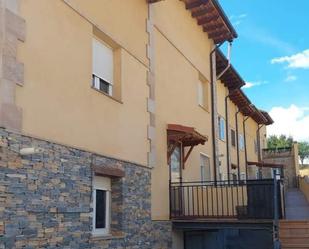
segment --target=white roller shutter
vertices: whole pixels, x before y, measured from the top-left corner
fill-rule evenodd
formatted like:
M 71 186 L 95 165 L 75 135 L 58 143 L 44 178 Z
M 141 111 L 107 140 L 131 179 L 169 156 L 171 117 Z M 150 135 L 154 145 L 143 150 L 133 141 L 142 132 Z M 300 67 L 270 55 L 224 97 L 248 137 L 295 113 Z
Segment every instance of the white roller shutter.
M 93 41 L 93 74 L 111 84 L 113 84 L 113 52 L 112 48 L 111 48 L 94 38 Z

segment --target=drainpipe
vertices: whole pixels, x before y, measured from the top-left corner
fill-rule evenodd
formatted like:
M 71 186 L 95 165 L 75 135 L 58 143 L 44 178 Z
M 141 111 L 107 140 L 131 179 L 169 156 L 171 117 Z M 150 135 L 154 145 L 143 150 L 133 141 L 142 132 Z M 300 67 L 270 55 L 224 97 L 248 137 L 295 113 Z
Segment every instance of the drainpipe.
M 221 47 L 224 42 L 218 45 L 211 51 L 210 56 L 211 68 L 210 72 L 211 76 L 211 94 L 212 120 L 212 124 L 213 152 L 214 174 L 214 178 L 215 182 L 217 182 L 218 174 L 217 169 L 219 164 L 218 155 L 218 150 L 217 135 L 216 137 L 217 131 L 217 126 L 218 128 L 217 122 L 218 118 L 216 102 L 217 94 L 217 90 L 216 86 L 217 82 L 231 66 L 230 62 L 231 50 L 231 42 L 229 42 L 228 49 L 228 64 L 226 68 L 217 76 L 216 73 L 216 54 L 215 52 Z
M 230 183 L 230 152 L 229 135 L 229 122 L 228 105 L 228 100 L 233 93 L 241 87 L 242 86 L 237 86 L 236 89 L 232 90 L 225 98 L 225 110 L 226 128 L 226 143 L 227 161 L 227 169 L 228 179 L 228 183 Z
M 211 108 L 212 128 L 212 136 L 213 156 L 214 177 L 215 184 L 217 181 L 217 169 L 218 161 L 217 154 L 218 149 L 217 142 L 216 134 L 217 130 L 217 109 L 215 105 L 215 100 L 217 92 L 216 89 L 217 78 L 216 75 L 216 54 L 215 52 L 222 46 L 223 42 L 222 42 L 213 49 L 210 54 L 210 61 L 211 67 L 210 67 L 211 87 Z
M 247 161 L 248 163 L 247 148 L 246 132 L 246 122 L 249 118 L 249 117 L 248 115 L 245 119 L 244 117 L 243 124 L 243 129 L 244 139 L 245 155 L 245 159 L 246 175 L 246 181 L 248 178 L 248 168 Z
M 238 123 L 238 115 L 240 112 L 239 108 L 235 114 L 236 130 L 236 136 L 237 140 L 236 138 L 237 153 L 237 157 L 238 173 L 238 180 L 240 180 L 240 158 L 239 143 L 239 138 Z
M 229 121 L 228 106 L 228 99 L 230 96 L 230 94 L 228 94 L 225 98 L 225 111 L 226 127 L 226 143 L 227 163 L 227 169 L 228 183 L 230 183 L 230 154 L 229 137 L 229 125 L 228 119 Z
M 261 147 L 260 134 L 260 130 L 264 125 L 265 124 L 260 125 L 259 123 L 258 128 L 256 133 L 257 137 L 257 141 L 258 153 L 258 161 L 260 162 L 262 161 L 261 154 Z M 262 170 L 259 166 L 259 179 L 262 179 Z

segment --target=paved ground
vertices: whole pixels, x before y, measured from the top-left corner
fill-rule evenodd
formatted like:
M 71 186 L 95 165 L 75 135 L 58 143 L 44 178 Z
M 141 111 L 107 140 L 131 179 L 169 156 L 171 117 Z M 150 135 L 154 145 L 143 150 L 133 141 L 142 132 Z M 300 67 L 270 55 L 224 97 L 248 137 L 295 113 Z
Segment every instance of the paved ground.
M 298 189 L 289 189 L 286 194 L 286 219 L 291 220 L 302 220 L 306 219 L 309 220 L 309 204 L 306 199 L 302 192 Z

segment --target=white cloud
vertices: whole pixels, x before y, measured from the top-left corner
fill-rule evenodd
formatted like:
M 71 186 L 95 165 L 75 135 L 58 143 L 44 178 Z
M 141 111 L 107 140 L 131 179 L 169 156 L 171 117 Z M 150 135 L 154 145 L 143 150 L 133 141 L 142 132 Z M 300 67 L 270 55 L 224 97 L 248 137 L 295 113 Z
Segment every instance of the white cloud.
M 273 64 L 279 64 L 286 63 L 289 65 L 286 67 L 290 68 L 294 68 L 309 69 L 309 49 L 307 49 L 302 52 L 295 54 L 291 56 L 286 56 L 272 59 L 271 62 Z
M 267 128 L 268 135 L 279 135 L 283 134 L 287 136 L 292 136 L 295 140 L 300 141 L 309 141 L 309 116 L 308 112 L 309 108 L 307 107 L 299 107 L 295 105 L 291 105 L 291 106 L 287 108 L 281 107 L 273 107 L 269 113 L 275 122 L 275 123 Z
M 247 16 L 247 15 L 248 14 L 244 13 L 239 15 L 234 15 L 230 16 L 230 20 L 231 20 L 233 25 L 236 26 L 240 25 L 242 22 Z
M 263 85 L 263 84 L 267 84 L 269 82 L 265 81 L 256 81 L 252 82 L 246 82 L 245 86 L 243 86 L 244 89 L 248 89 L 253 87 Z
M 297 80 L 297 76 L 293 75 L 288 75 L 285 80 L 287 82 L 291 82 Z

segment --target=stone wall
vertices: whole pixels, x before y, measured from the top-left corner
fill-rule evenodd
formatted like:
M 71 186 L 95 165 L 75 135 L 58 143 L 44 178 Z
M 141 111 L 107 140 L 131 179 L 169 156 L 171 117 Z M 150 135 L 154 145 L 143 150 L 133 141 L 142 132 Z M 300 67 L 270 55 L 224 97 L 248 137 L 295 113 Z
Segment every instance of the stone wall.
M 105 248 L 160 249 L 171 248 L 171 227 L 170 222 L 155 222 L 151 220 L 150 184 L 151 170 L 147 168 L 134 164 L 100 156 L 92 153 L 16 134 L 0 128 L 0 248 L 70 248 L 74 249 L 81 248 L 101 249 Z M 93 174 L 92 165 L 103 167 L 113 167 L 124 170 L 125 176 L 121 178 L 113 178 L 112 183 L 112 212 L 111 237 L 92 237 L 92 180 Z M 43 153 L 27 156 L 20 156 L 19 150 L 26 147 L 36 147 L 44 149 Z
M 291 148 L 280 149 L 276 150 L 264 150 L 263 153 L 263 161 L 267 163 L 269 163 L 282 164 L 284 168 L 284 179 L 285 187 L 288 188 L 295 188 L 297 185 L 297 178 L 299 174 L 299 163 L 298 148 L 298 144 L 296 143 L 295 142 Z M 268 173 L 270 174 L 270 169 Z
M 306 198 L 309 203 L 309 176 L 305 176 L 303 177 L 299 177 L 299 188 L 303 193 L 306 197 Z

